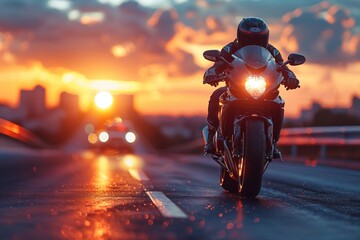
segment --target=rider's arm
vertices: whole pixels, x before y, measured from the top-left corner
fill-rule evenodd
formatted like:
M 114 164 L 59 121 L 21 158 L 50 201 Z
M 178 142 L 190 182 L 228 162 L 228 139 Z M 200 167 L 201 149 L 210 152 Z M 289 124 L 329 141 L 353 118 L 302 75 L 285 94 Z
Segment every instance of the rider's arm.
M 229 62 L 231 62 L 235 59 L 232 56 L 232 54 L 236 52 L 238 49 L 238 45 L 236 41 L 234 41 L 227 44 L 227 45 L 223 47 L 221 51 L 221 55 Z M 227 66 L 227 64 L 222 62 L 216 62 L 213 67 L 217 75 L 221 74 L 222 73 L 226 70 Z
M 203 82 L 206 83 L 210 82 L 220 74 L 224 72 L 228 66 L 227 65 L 226 63 L 219 61 L 220 62 L 215 62 L 213 66 L 206 71 L 203 78 Z M 236 41 L 237 40 L 234 41 L 229 43 L 223 47 L 221 51 L 221 55 L 229 62 L 232 62 L 234 58 L 233 59 L 232 54 L 238 50 L 238 45 Z
M 287 90 L 290 89 L 297 89 L 295 88 L 299 87 L 299 81 L 294 73 L 286 66 L 284 66 L 282 70 L 282 73 L 285 79 L 284 84 Z M 284 62 L 282 57 L 279 51 L 275 47 L 270 44 L 269 43 L 267 49 L 268 49 L 275 59 L 276 62 L 281 65 Z
M 226 70 L 227 66 L 228 65 L 223 62 L 219 61 L 220 62 L 215 62 L 213 66 L 208 69 L 205 73 L 203 77 L 203 82 L 206 83 L 210 82 L 220 74 L 224 72 Z M 232 55 L 237 49 L 237 44 L 234 40 L 234 42 L 231 42 L 222 48 L 221 53 L 221 54 L 227 61 L 231 62 L 233 59 Z
M 280 64 L 279 65 L 283 64 L 284 61 L 279 50 L 272 45 L 270 44 L 268 44 L 267 50 L 270 52 L 275 59 L 276 63 Z M 296 75 L 286 66 L 284 67 L 283 68 L 283 74 L 285 79 L 292 78 L 297 79 Z
M 231 62 L 235 59 L 232 56 L 232 54 L 236 52 L 239 49 L 238 44 L 235 39 L 233 42 L 231 42 L 222 48 L 221 53 L 221 55 L 229 62 Z

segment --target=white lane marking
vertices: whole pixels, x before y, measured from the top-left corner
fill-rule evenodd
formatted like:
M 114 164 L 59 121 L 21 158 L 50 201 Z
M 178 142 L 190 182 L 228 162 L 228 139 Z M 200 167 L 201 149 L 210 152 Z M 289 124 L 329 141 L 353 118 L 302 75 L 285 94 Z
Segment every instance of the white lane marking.
M 139 181 L 149 181 L 149 179 L 145 173 L 140 169 L 128 169 L 129 172 L 131 176 L 135 179 Z
M 161 192 L 151 191 L 147 191 L 146 194 L 150 197 L 152 201 L 164 217 L 171 218 L 188 218 L 188 217 L 185 212 L 184 212 L 174 203 Z

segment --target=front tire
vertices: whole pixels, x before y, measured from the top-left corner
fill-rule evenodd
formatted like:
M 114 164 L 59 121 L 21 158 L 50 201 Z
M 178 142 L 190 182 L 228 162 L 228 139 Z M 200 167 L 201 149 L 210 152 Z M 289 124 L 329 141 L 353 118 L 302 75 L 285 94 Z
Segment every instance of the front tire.
M 265 162 L 266 144 L 266 140 L 264 122 L 259 119 L 251 119 L 246 122 L 245 126 L 244 147 L 244 157 L 240 159 L 238 164 L 239 170 L 239 177 L 238 184 L 240 195 L 241 197 L 252 198 L 256 197 L 260 191 L 261 187 L 263 171 Z

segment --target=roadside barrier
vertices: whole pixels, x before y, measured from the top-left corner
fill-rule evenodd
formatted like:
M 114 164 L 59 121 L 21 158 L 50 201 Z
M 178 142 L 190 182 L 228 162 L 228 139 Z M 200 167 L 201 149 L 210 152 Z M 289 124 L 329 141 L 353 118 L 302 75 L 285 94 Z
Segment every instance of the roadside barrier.
M 26 129 L 19 125 L 4 119 L 0 118 L 0 134 L 21 142 L 32 147 L 44 147 L 47 145 L 44 142 L 32 133 Z
M 291 157 L 297 157 L 299 152 L 298 150 L 300 146 L 308 147 L 315 146 L 320 147 L 319 155 L 319 159 L 324 160 L 326 159 L 329 148 L 334 147 L 340 147 L 340 148 L 360 146 L 360 126 L 336 126 L 332 127 L 319 127 L 297 128 L 290 128 L 282 130 L 280 139 L 278 143 L 279 146 L 290 147 L 290 153 Z

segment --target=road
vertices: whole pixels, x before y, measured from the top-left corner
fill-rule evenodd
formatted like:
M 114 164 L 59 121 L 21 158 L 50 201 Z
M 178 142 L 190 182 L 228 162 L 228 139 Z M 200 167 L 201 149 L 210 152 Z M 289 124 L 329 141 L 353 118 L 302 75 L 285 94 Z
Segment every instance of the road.
M 313 167 L 299 164 L 273 162 L 264 176 L 262 190 L 256 200 L 245 200 L 223 191 L 218 183 L 218 166 L 210 159 L 195 155 L 171 155 L 145 154 L 123 155 L 113 152 L 102 154 L 95 151 L 69 152 L 22 150 L 0 150 L 0 239 L 348 239 L 360 239 L 360 172 L 356 171 L 320 166 Z

